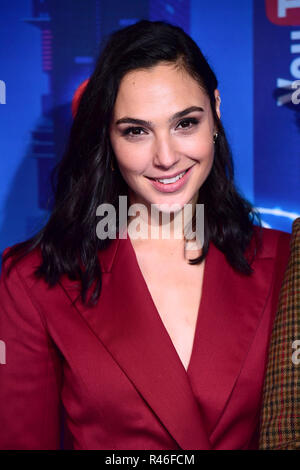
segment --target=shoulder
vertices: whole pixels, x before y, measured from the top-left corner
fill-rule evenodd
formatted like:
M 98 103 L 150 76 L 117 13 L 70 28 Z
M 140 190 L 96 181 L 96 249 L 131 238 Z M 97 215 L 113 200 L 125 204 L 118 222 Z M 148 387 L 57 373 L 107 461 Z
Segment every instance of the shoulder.
M 258 242 L 260 246 L 259 257 L 262 258 L 275 258 L 279 257 L 288 258 L 290 251 L 291 237 L 290 233 L 275 229 L 262 227 L 254 226 L 254 232 L 253 236 Z
M 29 253 L 25 255 L 19 259 L 17 254 L 15 254 L 15 250 L 18 244 L 16 244 L 5 248 L 2 254 L 1 277 L 9 279 L 11 276 L 13 279 L 20 278 L 25 281 L 26 285 L 30 288 L 39 281 L 34 274 L 34 271 L 39 267 L 42 262 L 42 257 L 40 248 L 36 248 Z M 9 274 L 7 277 L 7 273 Z
M 2 267 L 0 275 L 0 321 L 4 322 L 5 316 L 10 315 L 17 322 L 23 318 L 26 319 L 26 323 L 37 322 L 45 329 L 47 329 L 47 320 L 45 312 L 41 305 L 48 307 L 51 303 L 51 299 L 54 299 L 60 289 L 59 285 L 55 286 L 49 290 L 49 285 L 44 278 L 37 275 L 36 271 L 42 262 L 42 253 L 40 248 L 36 248 L 18 259 L 19 253 L 14 252 L 15 245 L 6 248 L 2 254 Z M 4 316 L 2 312 L 8 312 Z
M 40 275 L 37 271 L 45 261 L 42 252 L 40 245 L 36 247 L 29 252 L 20 257 L 18 252 L 15 251 L 18 244 L 15 244 L 4 249 L 1 256 L 2 262 L 0 273 L 0 283 L 5 284 L 8 286 L 13 286 L 16 284 L 22 284 L 31 297 L 43 299 L 43 296 L 47 293 L 50 287 L 53 295 L 62 289 L 70 287 L 77 290 L 80 285 L 79 281 L 70 280 L 69 276 L 65 273 L 61 275 L 57 282 L 51 283 L 46 280 L 44 275 Z

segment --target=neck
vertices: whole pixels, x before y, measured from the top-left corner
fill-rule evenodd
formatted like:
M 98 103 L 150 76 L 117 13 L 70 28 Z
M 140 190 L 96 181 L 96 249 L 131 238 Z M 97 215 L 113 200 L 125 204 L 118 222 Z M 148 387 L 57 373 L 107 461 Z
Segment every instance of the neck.
M 201 248 L 195 237 L 187 240 L 187 235 L 191 230 L 191 224 L 192 218 L 195 213 L 198 192 L 193 198 L 187 206 L 173 210 L 168 212 L 154 205 L 145 204 L 141 205 L 141 209 L 136 212 L 128 215 L 128 233 L 135 246 L 153 247 L 166 253 L 170 252 L 179 251 L 184 252 L 189 251 L 193 252 L 193 257 L 200 255 L 197 254 Z M 130 205 L 138 203 L 135 197 L 131 194 L 130 201 Z

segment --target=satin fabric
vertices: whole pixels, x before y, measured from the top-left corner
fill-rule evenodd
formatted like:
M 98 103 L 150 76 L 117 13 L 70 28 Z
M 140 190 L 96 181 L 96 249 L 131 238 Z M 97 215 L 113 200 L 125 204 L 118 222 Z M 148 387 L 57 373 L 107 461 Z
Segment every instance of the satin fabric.
M 45 282 L 34 277 L 33 272 L 42 259 L 37 249 L 21 261 L 8 278 L 3 267 L 0 282 L 0 338 L 6 344 L 6 364 L 0 364 L 0 449 L 56 449 L 60 448 L 61 404 L 64 408 L 65 448 L 84 449 L 156 450 L 161 449 L 257 449 L 263 385 L 269 342 L 281 285 L 289 254 L 290 234 L 263 228 L 263 248 L 254 262 L 252 276 L 241 275 L 229 265 L 223 253 L 211 243 L 205 264 L 202 293 L 190 362 L 185 370 L 157 311 L 139 267 L 130 238 L 113 240 L 107 249 L 99 253 L 103 282 L 101 295 L 97 306 L 88 309 L 78 297 L 80 285 L 64 276 L 55 287 L 49 287 Z

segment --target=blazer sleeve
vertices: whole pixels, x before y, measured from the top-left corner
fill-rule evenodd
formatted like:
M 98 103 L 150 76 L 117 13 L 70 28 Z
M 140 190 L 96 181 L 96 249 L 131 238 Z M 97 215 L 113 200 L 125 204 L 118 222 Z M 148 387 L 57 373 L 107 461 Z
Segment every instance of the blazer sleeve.
M 269 354 L 264 386 L 259 445 L 260 450 L 272 450 L 276 449 L 287 450 L 300 449 L 300 364 L 293 362 L 293 347 L 294 341 L 299 339 L 300 325 L 300 217 L 293 224 L 291 243 L 291 250 L 280 293 L 279 301 L 270 343 Z
M 0 420 L 0 449 L 35 450 L 60 449 L 60 416 L 61 412 L 60 397 L 62 370 L 61 359 L 47 331 L 45 320 L 41 316 L 34 304 L 27 286 L 18 269 L 18 264 L 12 268 L 11 273 L 7 276 L 6 263 L 2 267 L 0 279 Z

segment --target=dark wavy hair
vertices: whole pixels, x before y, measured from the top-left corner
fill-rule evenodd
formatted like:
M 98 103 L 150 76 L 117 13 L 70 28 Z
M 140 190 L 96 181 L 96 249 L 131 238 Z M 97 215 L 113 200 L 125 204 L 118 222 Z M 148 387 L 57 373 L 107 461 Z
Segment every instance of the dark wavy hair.
M 216 113 L 214 91 L 218 85 L 216 76 L 196 43 L 179 27 L 160 21 L 141 20 L 135 24 L 114 32 L 105 43 L 79 104 L 71 129 L 66 151 L 52 172 L 51 179 L 54 198 L 50 216 L 44 227 L 35 235 L 29 239 L 13 246 L 3 256 L 3 263 L 9 257 L 14 257 L 9 269 L 20 259 L 37 247 L 41 249 L 42 263 L 34 271 L 36 278 L 43 278 L 52 287 L 59 281 L 61 275 L 66 274 L 72 280 L 79 280 L 81 287 L 80 293 L 82 301 L 88 305 L 95 305 L 100 295 L 102 283 L 98 252 L 110 243 L 111 239 L 101 240 L 96 235 L 97 216 L 96 209 L 101 203 L 110 203 L 115 206 L 118 226 L 118 199 L 120 195 L 128 195 L 128 188 L 117 166 L 109 137 L 109 127 L 120 82 L 126 73 L 138 69 L 148 69 L 162 62 L 173 63 L 187 71 L 196 81 L 209 98 L 218 136 L 215 145 L 214 163 L 209 175 L 199 191 L 198 203 L 204 203 L 204 243 L 201 257 L 189 261 L 191 265 L 202 262 L 206 256 L 211 240 L 225 255 L 227 260 L 234 269 L 246 275 L 252 272 L 251 264 L 254 259 L 260 242 L 253 227 L 255 217 L 261 229 L 260 217 L 251 204 L 240 195 L 234 184 L 234 175 L 232 157 L 222 124 Z M 87 293 L 94 282 L 95 286 L 87 303 Z M 251 250 L 247 250 L 252 237 L 256 240 Z M 116 169 L 112 173 L 110 165 L 112 161 Z

